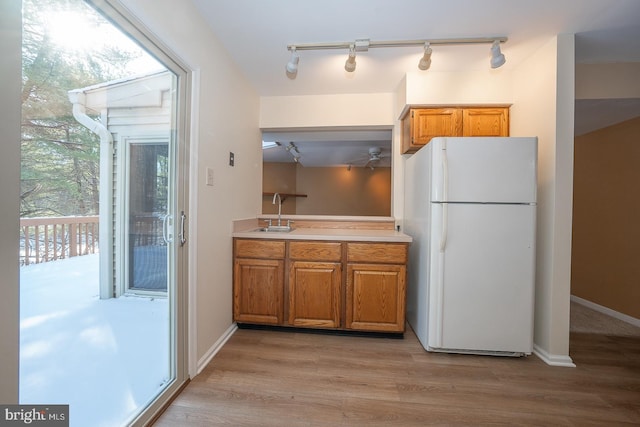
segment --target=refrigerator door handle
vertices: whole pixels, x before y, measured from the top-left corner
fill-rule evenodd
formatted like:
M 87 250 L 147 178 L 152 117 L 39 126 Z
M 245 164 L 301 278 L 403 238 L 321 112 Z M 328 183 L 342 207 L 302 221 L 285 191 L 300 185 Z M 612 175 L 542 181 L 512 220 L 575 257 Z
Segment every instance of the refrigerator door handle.
M 440 242 L 440 252 L 444 252 L 447 243 L 448 215 L 448 161 L 447 156 L 446 145 L 443 145 L 442 154 L 443 183 L 442 196 L 443 194 L 442 213 L 442 232 Z
M 444 255 L 440 255 L 438 261 L 439 265 L 438 270 L 438 281 L 434 288 L 434 294 L 432 294 L 432 298 L 434 298 L 434 316 L 435 318 L 433 330 L 434 334 L 433 339 L 430 343 L 433 348 L 443 348 L 444 320 L 444 302 L 443 298 L 444 288 L 444 271 L 445 267 L 444 259 Z
M 443 202 L 442 207 L 442 232 L 440 242 L 440 252 L 444 252 L 446 248 L 447 238 L 448 218 L 447 220 L 448 214 L 448 204 Z
M 443 182 L 442 195 L 442 202 L 448 202 L 448 177 L 449 173 L 448 166 L 448 159 L 446 145 L 446 138 L 442 142 L 442 157 L 441 155 L 442 163 Z

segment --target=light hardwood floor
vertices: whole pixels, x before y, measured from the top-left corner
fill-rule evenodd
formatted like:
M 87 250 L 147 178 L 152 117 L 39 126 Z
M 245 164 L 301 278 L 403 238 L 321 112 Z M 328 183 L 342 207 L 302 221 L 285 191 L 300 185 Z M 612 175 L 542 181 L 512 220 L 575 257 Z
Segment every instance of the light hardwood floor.
M 570 354 L 577 368 L 550 367 L 536 357 L 512 358 L 427 353 L 420 345 L 412 331 L 408 329 L 403 340 L 378 338 L 251 330 L 239 330 L 199 376 L 193 379 L 155 424 L 156 427 L 189 426 L 402 426 L 449 425 L 472 426 L 482 425 L 589 426 L 640 425 L 640 335 L 615 336 L 586 332 L 571 332 Z

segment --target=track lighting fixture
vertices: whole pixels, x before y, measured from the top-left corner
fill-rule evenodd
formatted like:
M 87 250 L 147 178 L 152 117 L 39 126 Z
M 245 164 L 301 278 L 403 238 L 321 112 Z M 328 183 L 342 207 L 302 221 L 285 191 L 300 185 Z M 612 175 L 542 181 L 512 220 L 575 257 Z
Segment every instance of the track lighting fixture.
M 294 163 L 300 163 L 301 165 L 300 157 L 301 159 L 301 155 L 298 149 L 293 142 L 289 142 L 288 146 L 284 147 L 286 151 L 290 153 L 292 155 Z
M 429 42 L 426 42 L 424 46 L 424 52 L 423 56 L 420 60 L 418 66 L 419 69 L 424 71 L 429 69 L 431 64 L 431 58 L 432 50 Z
M 500 51 L 500 44 L 509 40 L 505 37 L 494 37 L 491 38 L 436 39 L 426 40 L 372 41 L 366 39 L 360 39 L 353 42 L 323 43 L 319 43 L 288 45 L 287 49 L 292 52 L 292 56 L 286 67 L 287 76 L 292 79 L 296 78 L 298 67 L 299 57 L 296 51 L 307 50 L 348 49 L 349 53 L 348 59 L 345 63 L 345 70 L 352 73 L 356 67 L 356 52 L 368 51 L 369 48 L 423 46 L 424 50 L 423 55 L 418 64 L 419 70 L 426 70 L 430 68 L 431 62 L 432 46 L 447 45 L 492 44 L 491 51 L 492 55 L 491 62 L 491 68 L 498 68 L 506 62 L 504 55 Z
M 356 65 L 356 58 L 355 47 L 353 44 L 350 48 L 348 58 L 345 63 L 345 69 L 347 72 L 351 72 L 355 71 Z
M 291 79 L 295 79 L 297 75 L 299 59 L 299 56 L 296 51 L 294 47 L 292 50 L 292 54 L 290 59 L 286 66 L 286 72 L 287 76 Z
M 490 63 L 492 69 L 498 68 L 505 64 L 506 60 L 505 56 L 501 52 L 500 45 L 500 41 L 497 40 L 493 42 L 491 49 L 491 55 L 492 55 Z

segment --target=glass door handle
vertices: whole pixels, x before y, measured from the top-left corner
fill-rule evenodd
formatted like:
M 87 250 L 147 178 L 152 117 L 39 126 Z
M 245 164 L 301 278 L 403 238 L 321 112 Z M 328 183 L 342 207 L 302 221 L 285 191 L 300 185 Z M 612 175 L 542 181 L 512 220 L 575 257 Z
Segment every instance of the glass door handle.
M 172 232 L 171 234 L 167 229 L 171 215 L 167 214 L 163 216 L 162 225 L 163 241 L 167 244 L 171 243 L 173 240 Z
M 181 210 L 181 215 L 180 230 L 179 234 L 180 240 L 180 245 L 183 246 L 186 242 L 185 224 L 187 219 L 186 215 L 183 210 L 182 212 Z

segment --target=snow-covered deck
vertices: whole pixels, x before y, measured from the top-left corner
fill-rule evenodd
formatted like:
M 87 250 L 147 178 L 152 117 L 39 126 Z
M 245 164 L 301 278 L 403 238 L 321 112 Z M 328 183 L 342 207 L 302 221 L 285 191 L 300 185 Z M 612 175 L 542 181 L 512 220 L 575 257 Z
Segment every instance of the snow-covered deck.
M 170 377 L 169 360 L 168 299 L 127 296 L 115 299 L 100 300 L 98 282 L 98 254 L 94 254 L 21 267 L 20 338 L 20 404 L 70 404 L 70 426 L 120 426 L 159 393 Z

